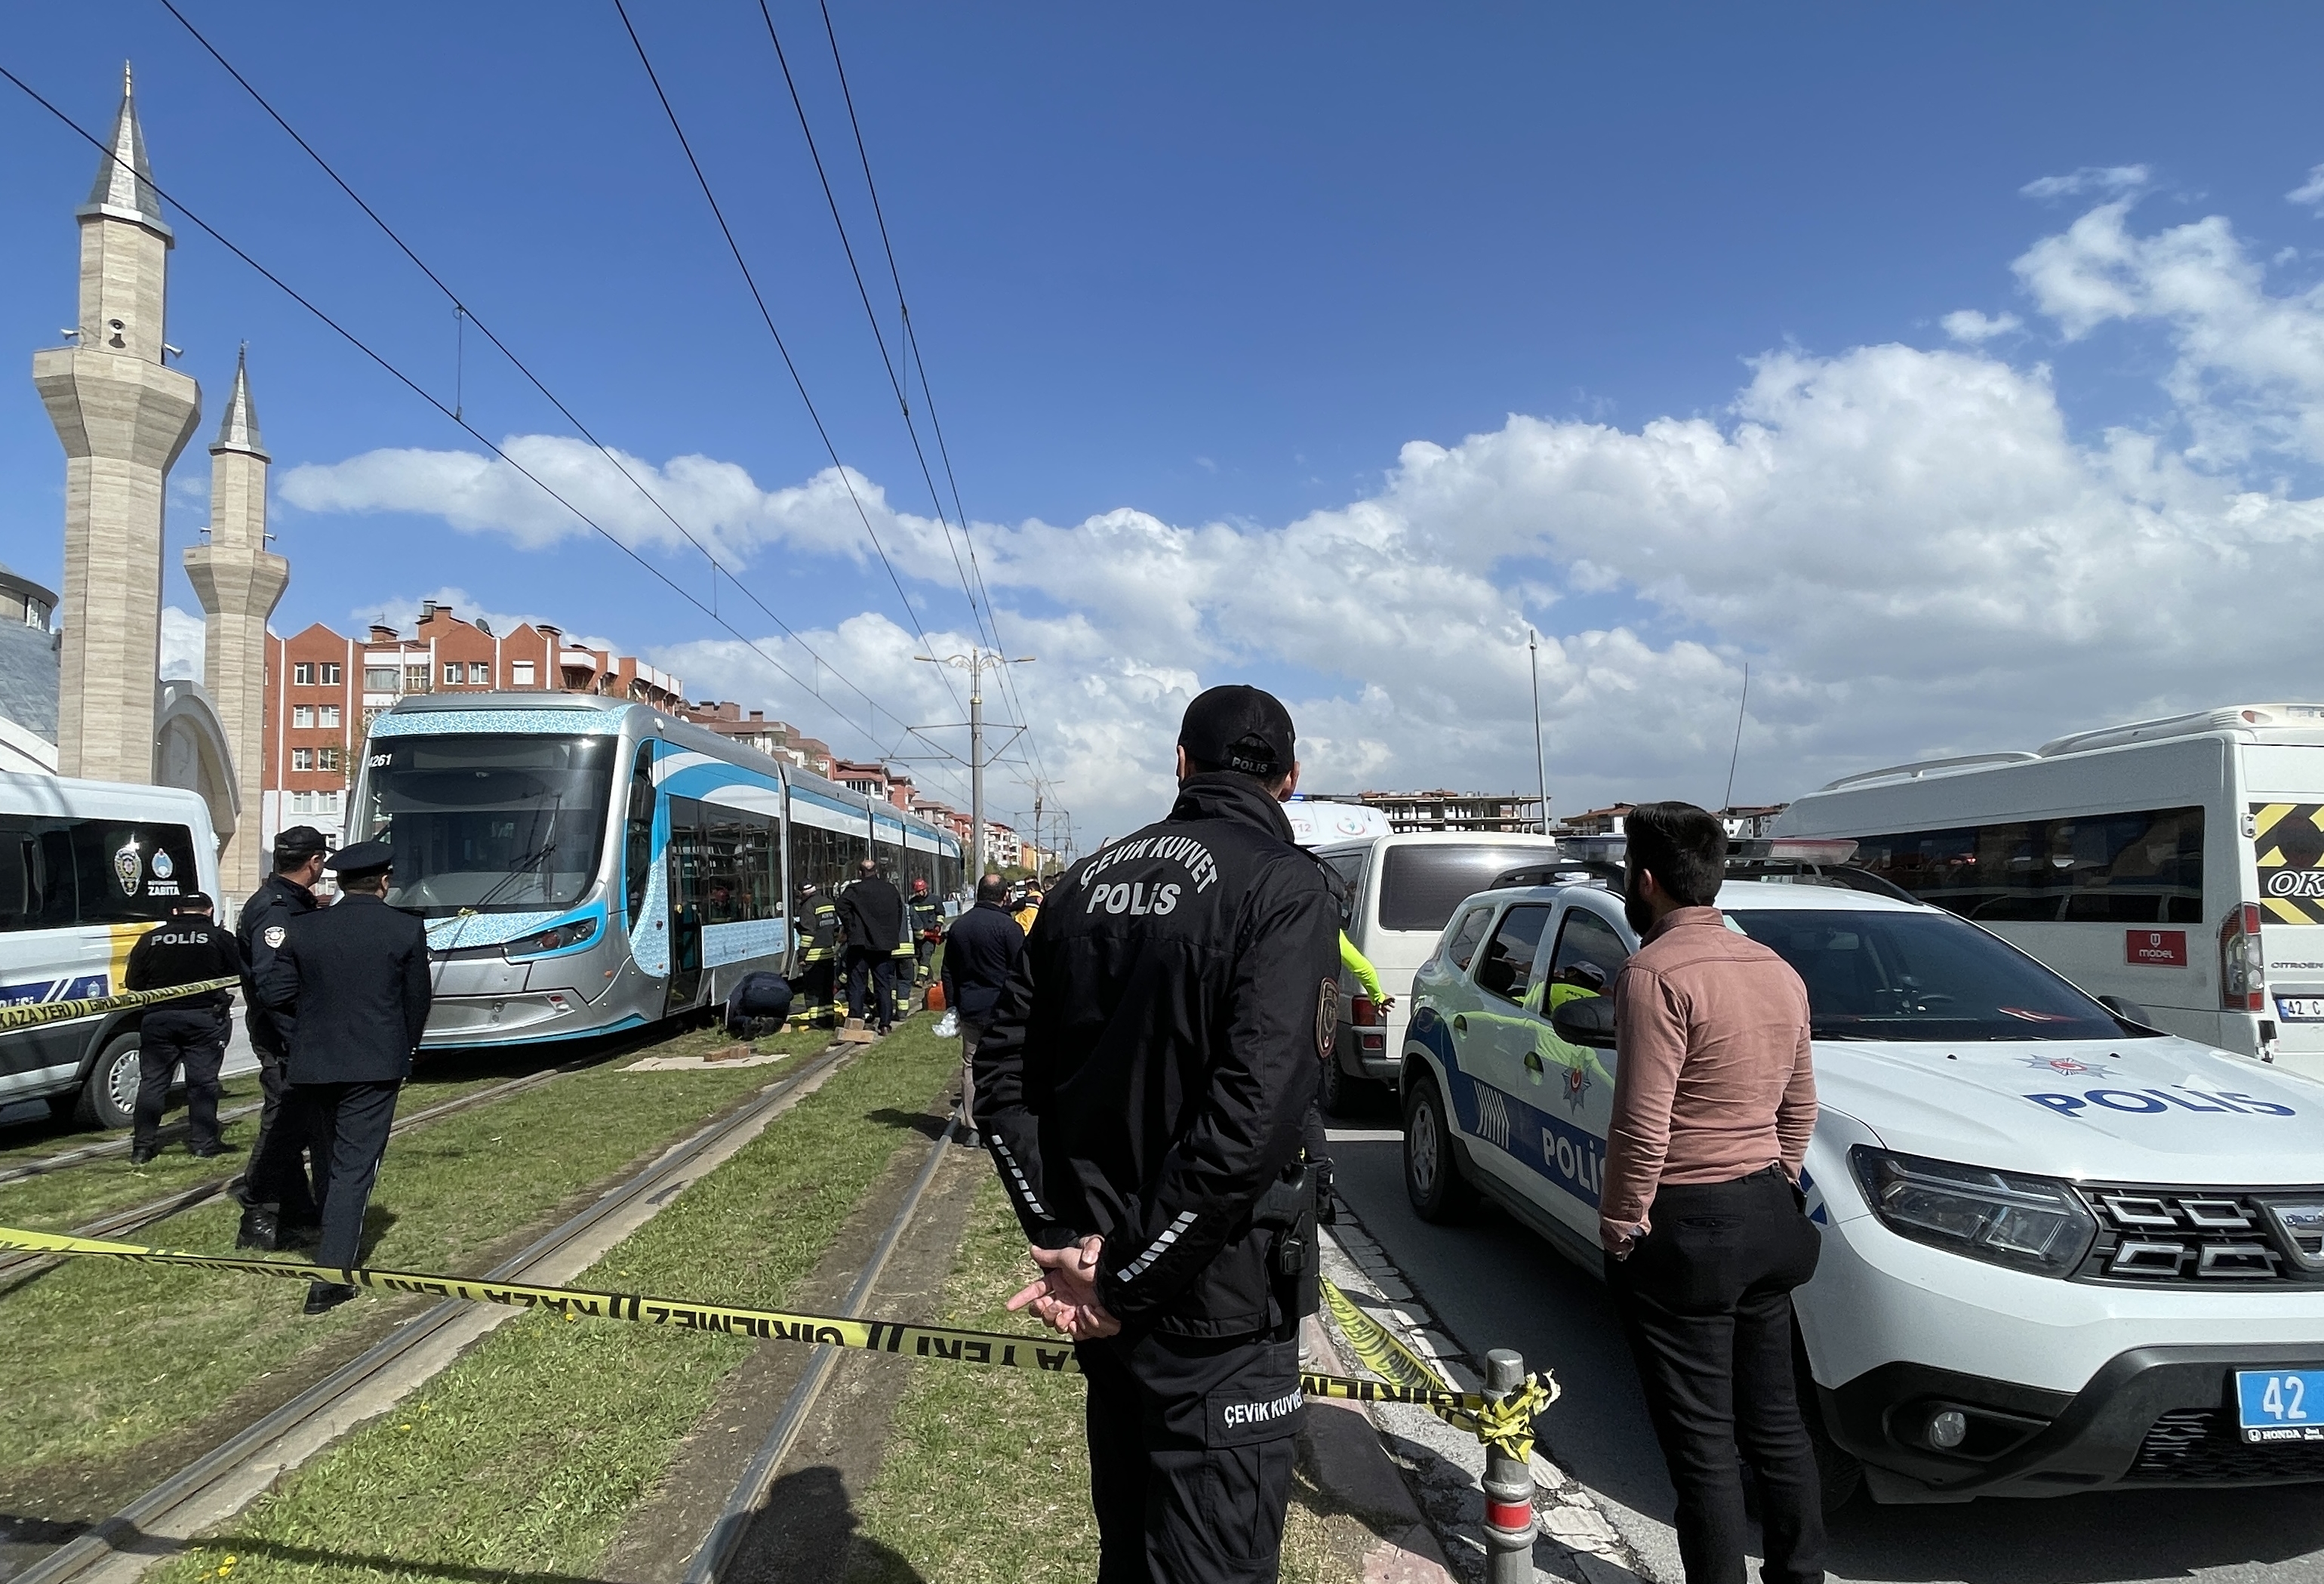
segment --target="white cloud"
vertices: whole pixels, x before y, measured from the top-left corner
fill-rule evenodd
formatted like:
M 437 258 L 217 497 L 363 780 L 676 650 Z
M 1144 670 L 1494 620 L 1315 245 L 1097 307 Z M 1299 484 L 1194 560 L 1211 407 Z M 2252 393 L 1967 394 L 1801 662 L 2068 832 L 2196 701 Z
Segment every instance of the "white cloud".
M 2107 167 L 2085 166 L 2070 174 L 2039 178 L 2022 186 L 2020 194 L 2040 199 L 2097 194 L 2116 195 L 2135 192 L 2149 184 L 2151 171 L 2144 163 Z
M 1378 492 L 1278 525 L 1170 523 L 1128 505 L 1072 523 L 979 524 L 979 553 L 1013 651 L 1041 656 L 1012 677 L 1084 838 L 1151 817 L 1166 803 L 1171 730 L 1191 693 L 1221 679 L 1275 680 L 1299 720 L 1310 786 L 1527 786 L 1533 778 L 1526 629 L 1538 625 L 1554 794 L 1567 810 L 1623 795 L 1715 798 L 1722 788 L 1743 661 L 1754 672 L 1738 797 L 1790 797 L 1844 771 L 1915 755 L 2034 744 L 2067 729 L 2290 690 L 2314 667 L 2301 624 L 2252 619 L 2256 593 L 2324 581 L 2324 506 L 2278 482 L 2282 462 L 2324 460 L 2324 292 L 2274 290 L 2222 218 L 2139 234 L 2116 197 L 2030 246 L 2013 266 L 2031 304 L 2070 341 L 2117 326 L 2147 326 L 2173 349 L 2164 426 L 2077 436 L 2046 365 L 2018 366 L 1984 348 L 2016 320 L 1965 310 L 1944 321 L 1954 348 L 1885 345 L 1761 356 L 1727 412 L 1637 426 L 1518 415 L 1454 444 L 1407 443 Z M 545 545 L 567 532 L 495 463 L 458 453 L 392 451 L 292 473 L 308 509 L 431 511 L 463 530 Z M 779 546 L 786 557 L 858 553 L 863 537 L 834 474 L 767 491 L 733 465 L 687 457 L 639 473 L 688 503 L 673 508 L 741 556 Z M 824 694 L 819 702 L 733 641 L 698 639 L 651 652 L 694 689 L 773 709 L 849 752 L 913 747 L 785 639 L 762 644 Z M 884 615 L 832 615 L 806 640 L 908 722 L 958 719 L 934 668 L 911 662 L 916 637 Z M 901 570 L 933 591 L 953 577 L 940 530 L 861 482 L 857 489 Z M 558 468 L 577 505 L 619 519 L 632 488 L 575 441 L 522 436 L 511 448 Z M 1005 764 L 992 777 L 995 808 L 1024 797 Z M 923 784 L 954 798 L 957 785 L 924 768 Z M 666 546 L 641 517 L 622 530 Z M 2116 191 L 2126 167 L 2088 183 Z
M 200 682 L 205 675 L 206 628 L 204 618 L 174 607 L 164 607 L 161 612 L 159 661 L 156 672 L 160 679 L 189 679 Z
M 2324 163 L 2311 167 L 2303 184 L 2284 194 L 2286 200 L 2292 203 L 2324 209 Z
M 1977 346 L 1998 336 L 2022 329 L 2023 321 L 2015 314 L 2005 312 L 1991 318 L 1977 310 L 1961 310 L 1943 316 L 1940 322 L 1946 334 L 1954 340 Z

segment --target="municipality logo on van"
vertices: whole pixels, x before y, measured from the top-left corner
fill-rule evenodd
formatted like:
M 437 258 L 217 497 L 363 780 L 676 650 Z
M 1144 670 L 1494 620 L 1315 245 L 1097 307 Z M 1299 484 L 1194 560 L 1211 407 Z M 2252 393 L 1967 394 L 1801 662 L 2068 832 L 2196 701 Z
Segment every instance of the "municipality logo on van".
M 143 866 L 136 844 L 134 838 L 115 853 L 114 859 L 114 869 L 125 894 L 134 896 L 138 890 Z

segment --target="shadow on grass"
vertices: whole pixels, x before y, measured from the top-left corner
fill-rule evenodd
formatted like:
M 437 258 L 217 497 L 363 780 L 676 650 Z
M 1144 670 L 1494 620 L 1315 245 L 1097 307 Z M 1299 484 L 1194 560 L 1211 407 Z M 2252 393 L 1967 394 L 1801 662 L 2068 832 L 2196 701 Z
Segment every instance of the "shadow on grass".
M 795 1470 L 773 1483 L 725 1576 L 761 1584 L 924 1584 L 926 1580 L 907 1558 L 886 1544 L 863 1535 L 844 1477 L 837 1468 L 825 1465 Z
M 890 1107 L 866 1113 L 866 1119 L 897 1130 L 915 1132 L 932 1140 L 942 1133 L 945 1125 L 945 1117 L 917 1112 L 906 1112 Z

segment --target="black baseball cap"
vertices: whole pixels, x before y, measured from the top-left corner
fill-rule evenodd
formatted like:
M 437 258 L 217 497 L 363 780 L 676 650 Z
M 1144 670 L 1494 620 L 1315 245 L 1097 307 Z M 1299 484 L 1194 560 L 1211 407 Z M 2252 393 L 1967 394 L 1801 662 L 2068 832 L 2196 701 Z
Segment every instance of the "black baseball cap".
M 1267 780 L 1287 774 L 1295 764 L 1296 733 L 1289 712 L 1275 696 L 1249 685 L 1231 684 L 1209 689 L 1192 700 L 1183 718 L 1177 744 L 1194 760 Z
M 326 838 L 318 829 L 307 825 L 288 827 L 277 834 L 274 843 L 274 855 L 278 864 L 296 863 L 329 850 Z
M 171 906 L 173 912 L 210 912 L 214 906 L 213 899 L 203 892 L 196 890 L 184 893 L 172 900 Z

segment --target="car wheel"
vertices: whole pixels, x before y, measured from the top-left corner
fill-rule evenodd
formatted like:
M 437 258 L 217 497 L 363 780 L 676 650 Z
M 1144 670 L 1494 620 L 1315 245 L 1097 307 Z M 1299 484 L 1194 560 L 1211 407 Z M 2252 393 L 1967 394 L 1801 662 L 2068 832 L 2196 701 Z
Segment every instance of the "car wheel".
M 1425 1221 L 1438 1224 L 1457 1220 L 1474 1206 L 1475 1190 L 1462 1174 L 1448 1112 L 1434 1078 L 1418 1074 L 1406 1088 L 1403 1153 L 1407 1196 L 1416 1212 Z
M 1324 1114 L 1334 1116 L 1344 1116 L 1349 1096 L 1348 1079 L 1335 1050 L 1323 1061 L 1315 1101 Z
M 82 1089 L 74 1118 L 84 1126 L 108 1129 L 125 1128 L 134 1124 L 140 1081 L 140 1035 L 134 1030 L 116 1035 L 103 1050 Z

